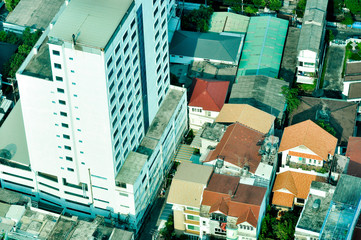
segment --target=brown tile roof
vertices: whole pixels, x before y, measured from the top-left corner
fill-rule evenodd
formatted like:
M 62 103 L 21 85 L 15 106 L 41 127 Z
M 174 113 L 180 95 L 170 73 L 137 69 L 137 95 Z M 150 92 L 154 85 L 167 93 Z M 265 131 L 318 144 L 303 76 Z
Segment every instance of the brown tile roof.
M 290 117 L 289 125 L 293 125 L 304 121 L 309 119 L 315 122 L 319 119 L 320 113 L 324 108 L 328 116 L 330 125 L 334 128 L 336 132 L 336 136 L 339 140 L 338 144 L 343 146 L 347 145 L 348 138 L 353 135 L 354 131 L 354 127 L 356 123 L 357 107 L 357 103 L 353 102 L 348 102 L 344 100 L 334 99 L 328 99 L 308 97 L 300 97 L 301 102 L 297 109 L 293 111 Z
M 202 205 L 210 206 L 210 213 L 219 211 L 228 216 L 238 217 L 237 224 L 247 221 L 247 222 L 256 228 L 260 209 L 267 190 L 266 188 L 242 184 L 238 183 L 240 177 L 235 177 L 217 174 L 213 174 L 208 186 L 204 191 L 203 196 Z M 234 183 L 236 179 L 237 183 Z
M 357 177 L 361 177 L 361 137 L 350 137 L 348 143 L 347 150 L 345 155 L 350 158 L 350 161 L 348 166 L 347 173 L 348 175 L 352 175 Z
M 211 161 L 221 157 L 225 161 L 240 167 L 242 169 L 244 165 L 248 165 L 250 168 L 250 172 L 255 173 L 258 166 L 261 161 L 261 156 L 258 152 L 261 147 L 256 145 L 259 141 L 264 139 L 264 135 L 257 131 L 251 129 L 239 123 L 236 123 L 229 126 L 226 131 L 221 140 L 216 147 L 214 151 L 209 153 L 211 155 L 204 161 Z
M 256 108 L 247 104 L 224 104 L 224 105 L 216 119 L 216 122 L 225 123 L 233 123 L 238 122 L 264 134 L 268 133 L 274 122 L 275 118 L 274 116 Z
M 279 149 L 279 153 L 299 146 L 305 146 L 326 161 L 328 158 L 328 154 L 333 155 L 335 151 L 337 144 L 337 138 L 336 138 L 319 126 L 311 120 L 308 120 L 285 128 L 284 131 Z
M 299 152 L 289 151 L 288 155 L 299 157 L 318 160 L 323 160 L 322 158 L 316 155 L 310 154 L 301 153 Z
M 289 193 L 281 192 L 275 192 L 273 196 L 272 203 L 274 205 L 287 207 L 291 208 L 293 207 L 294 199 L 294 195 Z
M 347 62 L 346 67 L 345 75 L 347 76 L 350 75 L 361 75 L 361 62 Z
M 349 92 L 348 95 L 348 99 L 354 99 L 361 98 L 361 82 L 357 82 L 359 83 L 354 83 L 350 84 Z M 361 77 L 360 75 L 360 79 L 361 81 Z
M 290 207 L 289 202 L 290 204 L 290 196 L 292 195 L 298 198 L 306 199 L 308 195 L 312 181 L 322 182 L 326 182 L 326 178 L 310 174 L 303 173 L 290 171 L 285 172 L 277 174 L 276 178 L 272 192 L 274 192 L 274 198 L 276 199 L 271 202 L 274 204 L 279 202 L 281 206 L 285 206 Z M 279 190 L 287 190 L 293 194 L 280 194 Z M 289 205 L 281 205 L 283 203 Z
M 196 83 L 190 100 L 188 105 L 190 106 L 201 107 L 205 110 L 210 111 L 214 111 L 219 112 L 223 106 L 228 92 L 229 82 L 227 81 L 220 81 L 210 80 L 195 78 Z

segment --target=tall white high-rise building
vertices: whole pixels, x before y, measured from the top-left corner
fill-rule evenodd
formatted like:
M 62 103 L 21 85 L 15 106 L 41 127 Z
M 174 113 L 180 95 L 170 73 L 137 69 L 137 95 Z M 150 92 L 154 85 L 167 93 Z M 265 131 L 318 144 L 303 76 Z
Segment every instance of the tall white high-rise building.
M 49 27 L 17 74 L 29 159 L 28 167 L 18 169 L 19 173 L 3 174 L 5 167 L 0 165 L 2 185 L 31 195 L 39 200 L 55 206 L 65 207 L 68 212 L 88 216 L 98 214 L 121 218 L 120 215 L 130 217 L 134 228 L 139 228 L 140 216 L 137 212 L 146 212 L 135 204 L 141 194 L 134 190 L 129 200 L 122 199 L 128 193 L 120 193 L 114 181 L 130 155 L 127 166 L 132 166 L 131 161 L 143 161 L 146 156 L 139 153 L 133 153 L 141 143 L 149 126 L 156 117 L 157 112 L 166 98 L 173 99 L 173 106 L 166 121 L 178 121 L 177 124 L 167 122 L 167 136 L 174 131 L 176 136 L 171 138 L 172 151 L 184 131 L 183 124 L 187 121 L 180 116 L 186 115 L 185 90 L 169 86 L 168 20 L 174 12 L 174 0 L 104 0 L 100 1 L 82 0 L 72 0 L 61 14 Z M 144 176 L 143 166 L 138 166 L 140 172 L 133 173 L 134 184 L 138 181 L 137 176 Z M 152 192 L 138 201 L 153 196 Z M 15 179 L 2 181 L 10 176 Z M 131 183 L 123 179 L 122 184 Z M 164 163 L 164 169 L 170 164 Z M 164 177 L 161 173 L 158 177 Z

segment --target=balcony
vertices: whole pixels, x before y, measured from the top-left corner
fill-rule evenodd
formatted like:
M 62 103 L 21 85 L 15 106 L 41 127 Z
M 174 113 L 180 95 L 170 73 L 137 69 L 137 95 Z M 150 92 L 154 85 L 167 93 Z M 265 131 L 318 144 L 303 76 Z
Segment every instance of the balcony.
M 305 171 L 314 171 L 323 174 L 329 172 L 331 166 L 331 162 L 328 163 L 326 162 L 323 163 L 323 167 L 315 166 L 306 164 L 303 160 L 303 163 L 298 163 L 292 162 L 288 160 L 287 159 L 286 166 L 287 166 L 291 168 L 300 169 L 304 170 Z

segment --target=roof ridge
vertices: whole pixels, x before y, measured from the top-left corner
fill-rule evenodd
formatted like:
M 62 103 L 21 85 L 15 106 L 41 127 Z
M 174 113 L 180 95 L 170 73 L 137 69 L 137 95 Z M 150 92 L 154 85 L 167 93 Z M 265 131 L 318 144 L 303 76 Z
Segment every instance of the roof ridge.
M 212 101 L 219 109 L 220 111 L 221 109 L 221 108 L 216 102 L 213 96 L 212 95 L 208 90 L 209 86 L 210 88 L 210 83 L 212 82 L 208 81 L 204 81 L 206 82 L 206 86 L 205 90 L 208 94 L 212 100 Z M 215 81 L 218 82 L 222 82 L 220 81 Z

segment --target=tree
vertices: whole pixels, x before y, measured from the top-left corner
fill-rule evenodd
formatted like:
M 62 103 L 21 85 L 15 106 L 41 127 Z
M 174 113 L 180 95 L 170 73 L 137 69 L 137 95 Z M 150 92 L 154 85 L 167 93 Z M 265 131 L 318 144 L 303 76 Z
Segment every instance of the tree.
M 253 14 L 257 13 L 258 10 L 253 6 L 250 5 L 245 8 L 245 12 L 248 14 Z
M 285 97 L 287 106 L 286 110 L 287 108 L 288 113 L 292 113 L 293 110 L 297 109 L 300 103 L 300 101 L 298 97 L 298 89 L 296 88 L 291 88 L 291 89 L 286 86 L 283 86 L 282 89 L 282 93 Z
M 161 229 L 159 233 L 163 236 L 164 239 L 173 239 L 175 238 L 174 225 L 173 218 L 173 214 L 171 214 L 168 218 L 167 222 L 165 223 L 165 227 Z
M 265 0 L 252 0 L 253 4 L 258 8 L 265 7 L 266 3 Z
M 183 30 L 200 32 L 208 32 L 210 23 L 210 19 L 213 13 L 213 9 L 209 6 L 208 8 L 202 5 L 199 9 L 195 9 L 190 12 L 190 13 L 183 15 L 181 25 L 182 23 L 182 28 Z
M 317 124 L 322 128 L 332 135 L 335 136 L 336 136 L 336 132 L 334 128 L 329 124 L 331 123 L 326 122 L 323 120 L 320 120 L 316 121 L 316 123 Z
M 345 15 L 345 19 L 340 23 L 347 25 L 352 25 L 354 21 L 352 15 L 350 13 L 346 13 Z
M 14 10 L 17 4 L 18 4 L 20 0 L 6 0 L 5 5 L 6 9 L 10 12 Z
M 299 1 L 296 7 L 296 12 L 297 16 L 302 18 L 304 14 L 306 6 L 307 0 L 299 0 Z
M 357 14 L 361 12 L 361 0 L 345 0 L 345 4 L 348 9 L 350 10 L 352 14 Z
M 280 10 L 282 6 L 282 2 L 279 0 L 269 0 L 268 5 L 270 9 L 274 11 L 278 11 Z

